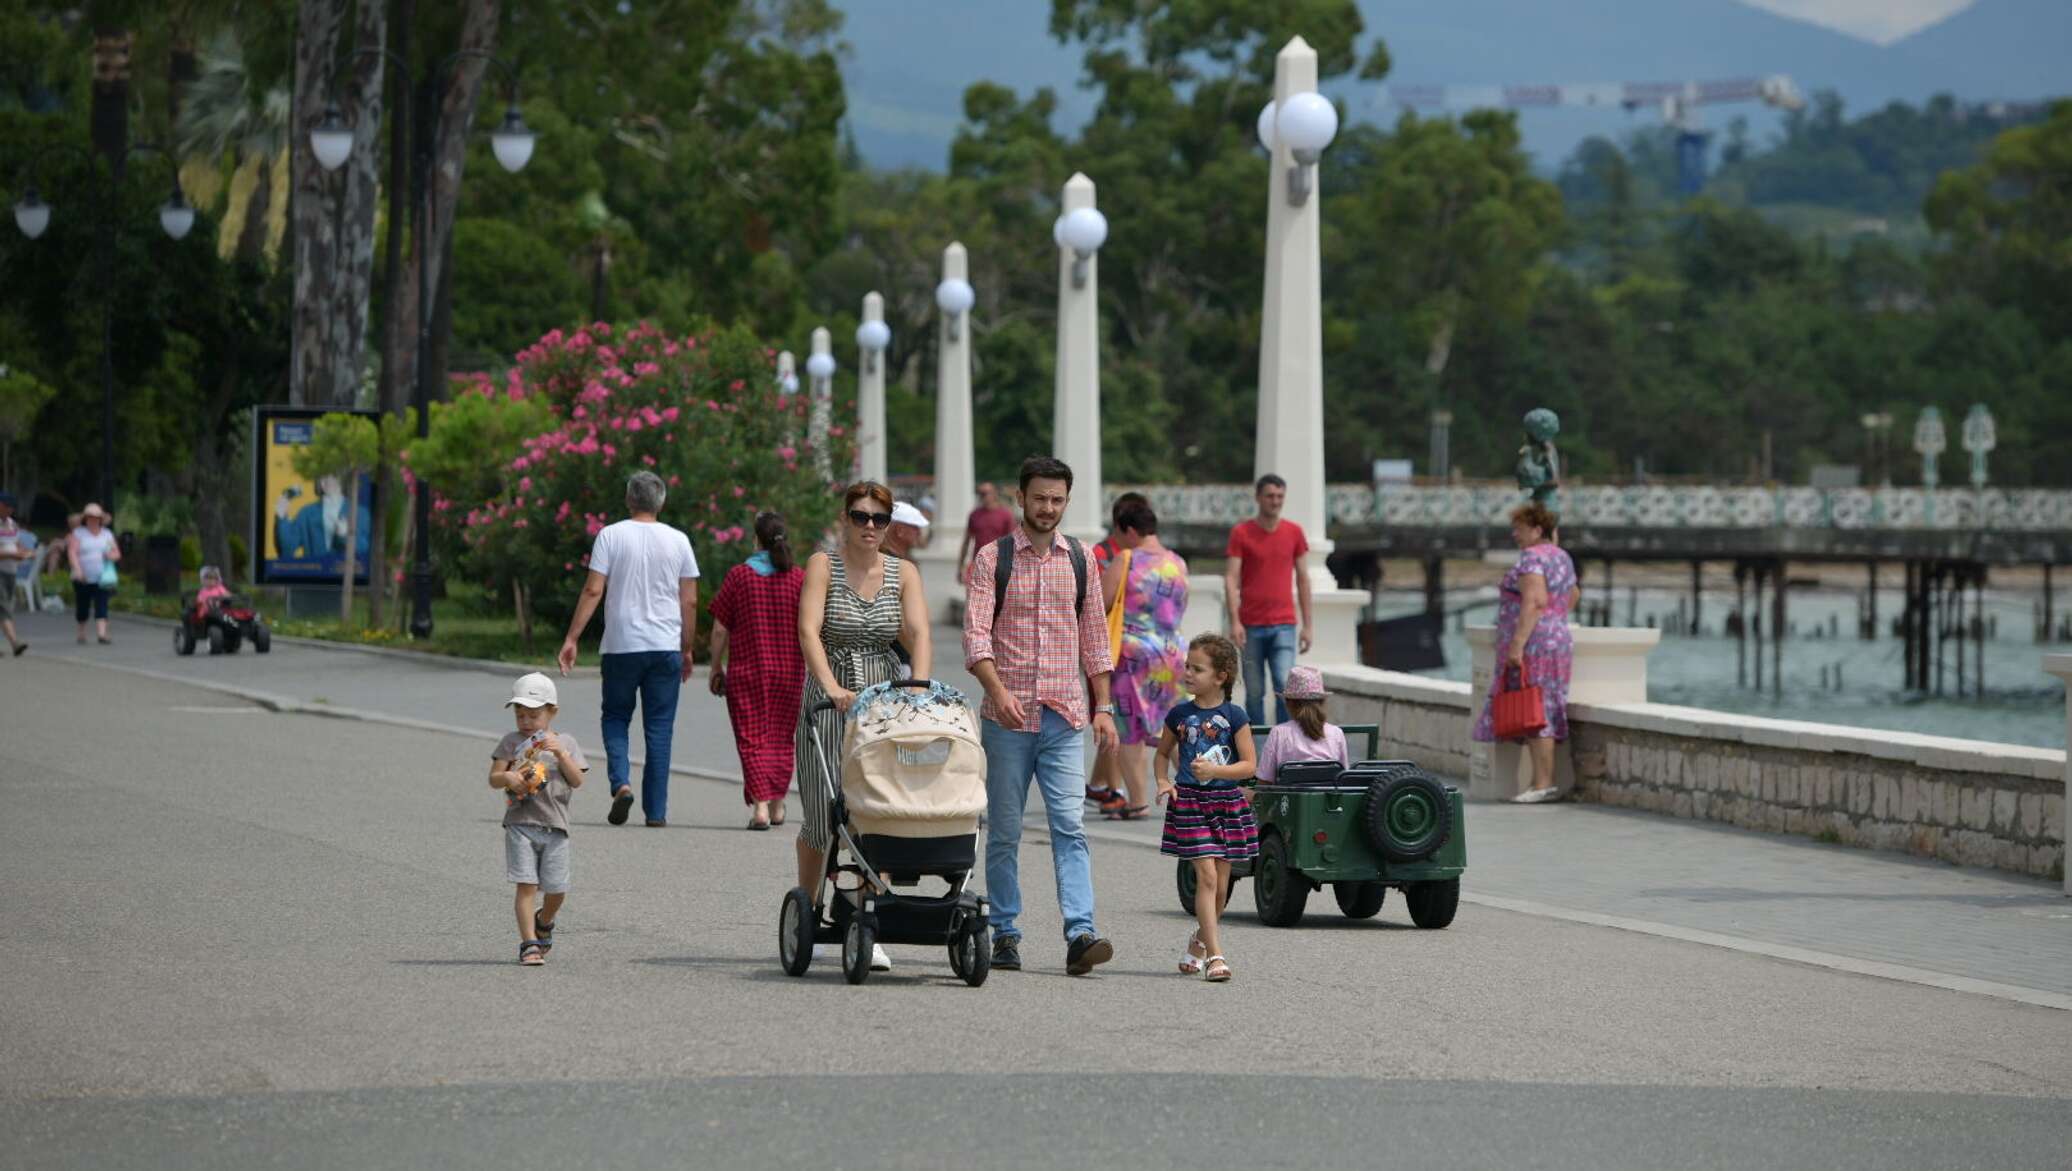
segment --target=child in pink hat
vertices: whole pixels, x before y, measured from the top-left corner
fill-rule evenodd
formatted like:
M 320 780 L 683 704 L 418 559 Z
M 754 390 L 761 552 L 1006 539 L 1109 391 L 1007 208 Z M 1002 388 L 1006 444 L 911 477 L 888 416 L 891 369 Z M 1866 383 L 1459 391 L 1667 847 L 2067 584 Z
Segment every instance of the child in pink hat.
M 1290 718 L 1271 730 L 1259 755 L 1257 773 L 1261 780 L 1273 781 L 1280 766 L 1294 761 L 1333 760 L 1348 768 L 1351 764 L 1345 735 L 1341 728 L 1328 722 L 1325 703 L 1329 693 L 1325 688 L 1320 671 L 1316 667 L 1299 666 L 1290 670 L 1281 693 Z

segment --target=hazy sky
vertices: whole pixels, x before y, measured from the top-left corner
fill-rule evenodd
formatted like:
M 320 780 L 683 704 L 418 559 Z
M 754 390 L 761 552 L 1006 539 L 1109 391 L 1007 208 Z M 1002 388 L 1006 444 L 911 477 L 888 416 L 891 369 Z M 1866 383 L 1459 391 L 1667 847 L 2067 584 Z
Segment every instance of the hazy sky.
M 1974 4 L 1977 0 L 1743 0 L 1753 5 L 1829 27 L 1881 44 L 1888 43 Z

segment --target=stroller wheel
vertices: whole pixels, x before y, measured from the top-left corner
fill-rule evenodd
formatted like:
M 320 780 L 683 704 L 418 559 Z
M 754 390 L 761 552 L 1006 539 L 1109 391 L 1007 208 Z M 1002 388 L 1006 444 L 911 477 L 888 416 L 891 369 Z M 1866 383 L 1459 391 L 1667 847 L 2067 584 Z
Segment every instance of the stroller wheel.
M 982 924 L 961 931 L 948 946 L 950 961 L 953 971 L 970 986 L 977 987 L 986 982 L 991 966 L 991 950 L 990 929 Z
M 799 977 L 806 973 L 812 958 L 815 917 L 810 893 L 803 888 L 794 887 L 784 898 L 780 908 L 779 941 L 780 962 L 787 975 Z
M 875 941 L 875 926 L 870 916 L 859 914 L 850 919 L 844 938 L 843 953 L 843 971 L 848 984 L 861 984 L 868 978 Z

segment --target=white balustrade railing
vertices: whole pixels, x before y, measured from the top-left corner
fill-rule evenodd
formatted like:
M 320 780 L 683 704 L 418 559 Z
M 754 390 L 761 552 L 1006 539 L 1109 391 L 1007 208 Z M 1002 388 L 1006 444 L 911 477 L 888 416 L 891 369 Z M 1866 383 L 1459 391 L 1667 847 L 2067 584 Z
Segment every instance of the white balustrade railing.
M 1807 487 L 1616 485 L 1577 484 L 1562 489 L 1563 524 L 1615 528 L 1714 528 L 1767 529 L 2072 531 L 2072 489 L 1885 488 L 1820 489 Z M 1524 494 L 1511 485 L 1329 484 L 1327 510 L 1334 524 L 1395 527 L 1503 526 Z M 1132 489 L 1147 495 L 1163 521 L 1184 524 L 1233 524 L 1255 514 L 1251 487 L 1244 484 L 1109 486 L 1107 500 Z

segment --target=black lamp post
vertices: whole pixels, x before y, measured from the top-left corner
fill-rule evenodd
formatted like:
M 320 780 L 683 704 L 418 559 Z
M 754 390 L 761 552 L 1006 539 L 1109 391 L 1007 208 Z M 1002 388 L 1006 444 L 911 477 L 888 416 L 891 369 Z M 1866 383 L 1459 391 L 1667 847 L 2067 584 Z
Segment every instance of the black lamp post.
M 482 51 L 462 50 L 446 56 L 433 67 L 429 84 L 421 87 L 411 79 L 407 62 L 382 47 L 362 49 L 356 56 L 379 56 L 401 72 L 417 104 L 412 124 L 423 133 L 413 152 L 412 198 L 420 214 L 417 273 L 418 301 L 417 381 L 414 395 L 419 439 L 429 436 L 429 411 L 435 375 L 430 362 L 433 318 L 429 280 L 430 231 L 432 219 L 429 178 L 440 133 L 441 106 L 438 83 L 455 62 L 470 58 L 482 60 L 502 71 L 508 84 L 506 116 L 490 138 L 497 161 L 512 174 L 528 164 L 536 138 L 524 122 L 518 108 L 516 71 L 505 61 Z M 414 493 L 413 608 L 410 629 L 414 638 L 427 639 L 433 631 L 429 495 L 420 481 Z M 349 159 L 356 136 L 334 100 L 310 132 L 310 144 L 320 166 L 334 171 Z
M 98 281 L 104 296 L 100 374 L 102 394 L 102 445 L 99 494 L 106 507 L 113 507 L 114 475 L 113 442 L 114 427 L 113 322 L 114 297 L 113 264 L 114 220 L 130 156 L 146 153 L 171 156 L 162 146 L 150 143 L 135 143 L 111 161 L 111 170 L 101 203 L 102 221 L 97 225 Z M 18 227 L 31 241 L 40 237 L 49 226 L 54 208 L 43 201 L 32 181 L 13 210 Z M 196 215 L 179 188 L 176 171 L 171 195 L 159 212 L 161 228 L 175 241 L 184 238 L 193 227 Z M 46 156 L 61 151 L 77 155 L 93 171 L 94 153 L 72 142 L 53 142 L 34 154 L 27 170 L 33 178 Z

